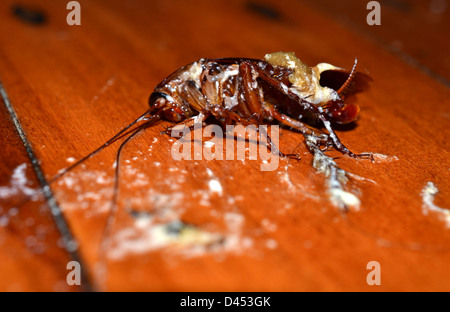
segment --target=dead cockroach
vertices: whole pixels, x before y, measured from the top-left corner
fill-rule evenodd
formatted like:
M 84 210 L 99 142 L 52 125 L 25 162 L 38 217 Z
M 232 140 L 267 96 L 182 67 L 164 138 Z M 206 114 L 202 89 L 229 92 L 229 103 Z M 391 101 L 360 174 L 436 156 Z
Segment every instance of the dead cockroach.
M 137 133 L 163 119 L 170 121 L 177 125 L 184 125 L 192 128 L 195 123 L 204 121 L 211 116 L 224 125 L 234 124 L 257 125 L 276 122 L 294 129 L 304 134 L 310 134 L 317 130 L 303 121 L 307 120 L 321 123 L 329 133 L 321 135 L 322 144 L 333 147 L 344 154 L 353 157 L 363 157 L 372 158 L 371 154 L 355 154 L 342 144 L 332 128 L 332 124 L 346 124 L 356 120 L 359 113 L 359 105 L 343 103 L 351 92 L 356 72 L 356 61 L 346 80 L 339 87 L 322 85 L 321 79 L 323 75 L 329 72 L 345 73 L 345 70 L 327 63 L 321 63 L 311 68 L 300 61 L 294 53 L 276 52 L 265 55 L 265 60 L 242 58 L 201 59 L 178 69 L 158 84 L 149 97 L 149 108 L 146 112 L 120 131 L 104 144 L 91 153 L 53 177 L 50 182 L 54 181 L 119 138 L 135 124 L 142 122 L 120 146 L 117 155 L 117 162 L 120 158 L 121 149 Z M 286 155 L 278 151 L 281 156 Z
M 356 59 L 351 71 L 347 73 L 344 69 L 325 63 L 310 67 L 300 61 L 294 53 L 276 52 L 265 55 L 265 60 L 244 58 L 201 59 L 178 69 L 158 84 L 149 97 L 149 109 L 143 114 L 94 151 L 57 174 L 49 182 L 50 184 L 121 137 L 136 124 L 140 123 L 122 143 L 119 148 L 116 156 L 113 203 L 114 209 L 117 199 L 120 155 L 123 148 L 137 133 L 163 119 L 170 121 L 177 125 L 184 125 L 191 128 L 198 122 L 205 122 L 210 115 L 223 125 L 237 124 L 254 125 L 279 123 L 305 134 L 313 134 L 317 130 L 304 121 L 320 122 L 328 133 L 322 133 L 319 138 L 326 147 L 332 147 L 346 155 L 353 157 L 364 157 L 371 158 L 372 154 L 355 154 L 342 144 L 332 128 L 332 124 L 345 124 L 356 120 L 360 109 L 356 104 L 347 104 L 343 102 L 351 92 L 356 73 Z M 332 81 L 330 83 L 321 81 L 328 72 L 346 73 L 346 79 L 339 85 Z M 276 150 L 280 156 L 294 156 L 284 154 Z

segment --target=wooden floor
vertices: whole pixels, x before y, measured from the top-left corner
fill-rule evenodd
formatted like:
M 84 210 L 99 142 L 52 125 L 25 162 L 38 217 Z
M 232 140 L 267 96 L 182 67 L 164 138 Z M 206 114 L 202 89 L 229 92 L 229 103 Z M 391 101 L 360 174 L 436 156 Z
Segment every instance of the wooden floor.
M 449 146 L 450 82 L 450 9 L 445 1 L 381 1 L 381 26 L 369 26 L 366 22 L 367 11 L 365 1 L 241 1 L 118 1 L 81 0 L 81 26 L 68 26 L 66 1 L 20 1 L 24 8 L 42 11 L 44 22 L 13 10 L 14 0 L 0 1 L 0 79 L 2 86 L 0 188 L 0 291 L 130 291 L 137 290 L 160 291 L 450 291 L 450 226 L 448 212 L 450 205 L 450 150 Z M 357 56 L 359 70 L 371 76 L 370 88 L 349 99 L 361 107 L 360 117 L 354 125 L 337 131 L 339 137 L 352 151 L 381 153 L 374 162 L 340 157 L 336 161 L 340 167 L 353 174 L 345 188 L 360 198 L 360 208 L 343 213 L 329 200 L 325 177 L 314 169 L 302 135 L 282 128 L 279 147 L 284 151 L 300 153 L 302 161 L 280 158 L 277 171 L 260 171 L 262 160 L 175 160 L 170 156 L 174 140 L 162 132 L 168 121 L 146 130 L 124 147 L 120 165 L 119 206 L 105 232 L 113 192 L 114 162 L 119 143 L 113 144 L 43 190 L 55 174 L 95 149 L 147 109 L 148 97 L 157 84 L 176 69 L 200 58 L 237 57 L 259 58 L 274 51 L 292 51 L 308 65 L 326 62 L 350 69 Z M 81 286 L 67 284 L 68 261 L 77 261 L 81 267 Z M 377 261 L 381 268 L 381 285 L 367 285 L 368 262 Z M 433 204 L 444 208 L 443 213 L 426 212 L 434 196 L 422 193 L 429 181 L 439 189 Z

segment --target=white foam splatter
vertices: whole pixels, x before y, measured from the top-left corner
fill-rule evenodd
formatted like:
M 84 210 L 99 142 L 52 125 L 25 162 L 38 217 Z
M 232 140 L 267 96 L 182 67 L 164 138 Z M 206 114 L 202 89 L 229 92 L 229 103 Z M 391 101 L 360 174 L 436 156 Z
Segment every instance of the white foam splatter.
M 73 157 L 69 157 L 65 160 L 69 163 L 73 163 L 77 160 Z
M 207 175 L 211 178 L 208 182 L 208 186 L 211 193 L 215 193 L 220 196 L 224 195 L 223 194 L 223 188 L 220 182 L 215 176 L 211 169 L 210 168 L 206 168 Z
M 249 248 L 253 246 L 253 240 L 249 237 L 244 237 L 242 234 L 242 230 L 245 220 L 244 216 L 236 212 L 228 212 L 224 214 L 224 219 L 227 225 L 228 230 L 225 239 L 223 249 L 230 252 L 240 253 Z
M 204 249 L 209 245 L 219 242 L 222 239 L 220 234 L 204 231 L 196 227 L 186 225 L 178 220 L 172 222 L 160 224 L 153 224 L 152 219 L 148 217 L 136 219 L 135 226 L 124 229 L 118 232 L 114 237 L 113 246 L 107 255 L 112 259 L 120 259 L 131 254 L 140 254 L 162 249 L 167 248 L 172 248 L 173 250 L 182 251 L 187 255 L 201 254 L 202 249 Z
M 92 215 L 103 213 L 111 208 L 110 200 L 113 191 L 112 182 L 112 178 L 107 175 L 104 171 L 83 171 L 81 174 L 79 173 L 70 172 L 65 175 L 58 181 L 58 185 L 63 186 L 75 194 L 74 196 L 68 196 L 67 192 L 62 193 L 57 191 L 56 196 L 64 196 L 64 200 L 61 200 L 62 204 L 61 207 L 63 211 L 87 210 Z M 86 190 L 82 185 L 84 184 L 88 185 Z
M 276 249 L 278 246 L 278 242 L 276 240 L 272 239 L 268 239 L 267 241 L 266 239 L 266 247 L 269 249 Z
M 429 211 L 438 213 L 441 217 L 446 223 L 446 227 L 450 229 L 450 210 L 436 206 L 434 203 L 434 199 L 436 195 L 437 195 L 439 191 L 437 187 L 432 182 L 428 182 L 422 190 L 421 194 L 423 203 L 422 210 L 424 215 L 428 215 Z
M 346 206 L 350 206 L 355 208 L 355 210 L 359 210 L 360 205 L 361 203 L 358 197 L 351 193 L 343 190 L 339 188 L 331 188 L 330 191 L 331 200 L 336 206 L 340 206 L 343 204 Z
M 287 184 L 288 188 L 288 190 L 292 191 L 296 190 L 296 188 L 294 184 L 292 182 L 289 176 L 288 169 L 288 165 L 286 165 L 285 170 L 277 172 L 280 178 L 280 182 Z
M 186 258 L 198 257 L 207 254 L 218 254 L 223 255 L 223 252 L 238 253 L 242 253 L 244 250 L 253 246 L 253 240 L 249 237 L 242 236 L 242 230 L 244 222 L 244 218 L 241 214 L 233 212 L 228 212 L 223 215 L 227 230 L 223 233 L 208 231 L 195 226 L 183 223 L 179 218 L 175 218 L 171 221 L 160 223 L 155 223 L 153 218 L 145 215 L 136 219 L 134 225 L 119 231 L 112 237 L 112 246 L 108 253 L 108 257 L 115 260 L 122 259 L 128 256 L 162 250 L 180 255 Z M 272 241 L 270 248 L 274 248 Z
M 222 196 L 223 192 L 223 189 L 221 183 L 216 179 L 210 179 L 208 183 L 210 191 L 219 195 L 220 196 Z
M 316 136 L 312 135 L 305 135 L 307 147 L 314 154 L 313 167 L 315 168 L 327 178 L 327 184 L 330 201 L 336 206 L 341 209 L 347 209 L 349 206 L 359 211 L 360 203 L 359 197 L 345 190 L 344 187 L 347 181 L 347 172 L 340 168 L 333 159 L 324 154 L 319 147 Z
M 10 186 L 4 186 L 0 187 L 0 198 L 6 198 L 14 196 L 21 194 L 24 194 L 28 196 L 31 196 L 35 194 L 35 190 L 27 186 L 28 180 L 25 172 L 28 164 L 24 163 L 15 168 L 12 175 L 10 179 Z
M 266 218 L 261 221 L 261 225 L 268 231 L 269 231 L 273 232 L 277 230 L 277 225 Z
M 372 154 L 374 158 L 375 163 L 390 162 L 394 161 L 398 161 L 400 159 L 396 156 L 391 156 L 378 153 L 372 153 Z

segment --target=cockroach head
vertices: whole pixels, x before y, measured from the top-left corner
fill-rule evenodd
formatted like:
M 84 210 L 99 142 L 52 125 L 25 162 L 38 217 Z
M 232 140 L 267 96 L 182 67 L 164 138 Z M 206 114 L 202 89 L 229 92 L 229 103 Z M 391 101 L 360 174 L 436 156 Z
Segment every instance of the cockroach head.
M 321 85 L 321 77 L 322 73 L 330 71 L 342 72 L 346 72 L 344 69 L 327 63 L 319 63 L 314 67 L 310 67 L 297 58 L 294 52 L 276 52 L 265 55 L 265 60 L 274 67 L 283 67 L 293 71 L 289 76 L 290 85 L 289 90 L 302 98 L 315 105 L 323 108 L 324 112 L 332 122 L 339 123 L 347 123 L 356 120 L 359 110 L 357 105 L 353 105 L 344 104 L 344 99 L 352 80 L 355 70 L 355 66 L 346 82 L 338 90 L 326 85 Z

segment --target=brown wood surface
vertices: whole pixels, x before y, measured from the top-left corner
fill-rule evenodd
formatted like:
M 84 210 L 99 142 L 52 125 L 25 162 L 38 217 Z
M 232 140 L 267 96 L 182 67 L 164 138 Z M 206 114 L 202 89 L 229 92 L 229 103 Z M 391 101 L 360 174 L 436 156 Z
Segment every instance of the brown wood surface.
M 14 0 L 0 2 L 0 79 L 47 181 L 59 171 L 89 153 L 146 110 L 148 97 L 155 85 L 177 68 L 203 57 L 240 57 L 261 58 L 268 52 L 293 51 L 308 65 L 325 62 L 349 68 L 357 56 L 359 69 L 372 77 L 370 88 L 350 99 L 361 106 L 360 117 L 354 126 L 338 131 L 339 138 L 353 151 L 381 153 L 399 159 L 373 162 L 342 157 L 335 161 L 345 170 L 374 181 L 351 180 L 349 186 L 361 199 L 361 209 L 343 214 L 328 200 L 323 178 L 311 165 L 312 158 L 298 133 L 283 128 L 280 138 L 281 150 L 300 153 L 302 161 L 280 159 L 277 171 L 261 172 L 261 160 L 231 161 L 175 161 L 170 155 L 173 139 L 160 133 L 167 121 L 148 129 L 129 143 L 122 154 L 119 205 L 109 237 L 110 245 L 106 254 L 100 249 L 112 196 L 113 163 L 119 143 L 109 147 L 50 186 L 69 230 L 79 244 L 74 253 L 64 251 L 56 225 L 51 221 L 48 207 L 37 201 L 18 206 L 23 194 L 2 197 L 1 215 L 12 221 L 0 228 L 0 290 L 78 290 L 65 284 L 66 263 L 74 257 L 82 262 L 85 289 L 109 290 L 194 291 L 202 290 L 305 291 L 366 291 L 449 290 L 450 230 L 437 214 L 423 214 L 421 192 L 427 182 L 433 182 L 440 190 L 435 202 L 438 206 L 449 207 L 449 138 L 448 39 L 448 9 L 442 14 L 430 13 L 417 1 L 408 2 L 410 9 L 400 14 L 382 0 L 382 25 L 370 27 L 364 24 L 366 13 L 364 1 L 343 7 L 325 1 L 315 4 L 292 1 L 236 1 L 81 1 L 82 26 L 67 26 L 66 1 L 40 1 L 38 6 L 48 17 L 44 25 L 29 25 L 10 13 Z M 212 247 L 153 246 L 147 216 L 166 220 L 171 214 L 204 231 L 223 234 L 226 241 Z M 1 185 L 13 188 L 11 177 L 15 169 L 26 162 L 29 187 L 37 187 L 30 162 L 6 111 L 2 108 L 2 140 Z M 369 286 L 366 281 L 368 261 L 378 261 L 381 266 L 381 286 Z M 389 41 L 395 39 L 405 43 L 401 54 L 389 48 Z M 209 192 L 208 180 L 219 180 L 223 192 Z M 340 18 L 349 12 L 360 22 L 347 23 Z M 411 30 L 403 32 L 395 23 L 406 20 Z M 43 237 L 35 227 L 41 224 L 52 234 Z M 423 40 L 411 40 L 417 30 Z M 424 17 L 432 21 L 424 26 L 419 23 Z M 22 1 L 24 5 L 37 6 L 31 1 Z
M 2 121 L 1 128 L 1 142 L 4 149 L 2 154 L 1 179 L 2 190 L 0 226 L 0 241 L 1 251 L 0 256 L 2 283 L 0 283 L 0 291 L 24 291 L 43 290 L 66 291 L 71 290 L 66 281 L 66 274 L 65 265 L 70 259 L 69 255 L 64 252 L 64 246 L 60 234 L 51 217 L 48 207 L 42 199 L 37 198 L 24 204 L 18 209 L 27 193 L 38 187 L 31 163 L 16 132 L 7 112 L 6 107 L 2 105 L 0 111 Z M 17 188 L 17 180 L 11 179 L 17 167 L 17 172 L 23 172 L 28 181 Z
M 312 0 L 307 2 L 319 9 L 327 15 L 334 18 L 348 27 L 354 29 L 361 35 L 375 42 L 380 46 L 390 51 L 410 65 L 442 82 L 448 86 L 450 79 L 450 57 L 448 53 L 450 46 L 450 41 L 445 39 L 445 34 L 450 28 L 450 21 L 448 17 L 448 3 L 444 1 L 416 1 L 390 0 L 378 1 L 382 8 L 381 16 L 382 22 L 381 27 L 367 25 L 366 16 L 368 11 L 366 8 L 367 2 L 355 0 L 346 1 L 330 0 Z

